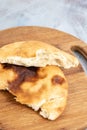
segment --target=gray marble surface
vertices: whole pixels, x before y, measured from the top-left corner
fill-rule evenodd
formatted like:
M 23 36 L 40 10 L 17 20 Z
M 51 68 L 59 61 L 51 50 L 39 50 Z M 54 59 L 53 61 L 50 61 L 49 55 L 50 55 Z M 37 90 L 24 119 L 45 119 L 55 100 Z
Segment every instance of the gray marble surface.
M 68 33 L 73 35 L 87 43 L 87 0 L 0 0 L 0 30 L 6 29 L 11 27 L 24 26 L 29 25 L 29 26 L 33 25 L 38 26 L 49 27 L 57 29 Z M 84 58 L 79 55 L 78 56 L 78 57 L 81 61 L 86 72 L 87 74 L 87 62 Z

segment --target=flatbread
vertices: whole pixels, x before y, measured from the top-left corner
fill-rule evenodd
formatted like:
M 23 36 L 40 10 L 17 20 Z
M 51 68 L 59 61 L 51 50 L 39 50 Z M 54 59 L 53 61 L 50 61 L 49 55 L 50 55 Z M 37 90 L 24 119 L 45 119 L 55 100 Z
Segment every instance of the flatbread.
M 43 42 L 37 41 L 25 41 L 21 42 L 17 42 L 6 45 L 0 48 L 0 90 L 8 90 L 9 92 L 15 96 L 16 101 L 17 101 L 30 107 L 36 111 L 37 111 L 45 118 L 47 118 L 51 120 L 54 120 L 61 115 L 66 105 L 67 100 L 68 88 L 68 84 L 66 79 L 62 71 L 59 67 L 62 67 L 67 69 L 71 67 L 77 67 L 79 63 L 77 58 L 53 46 Z
M 12 64 L 25 66 L 27 67 L 32 66 L 41 67 L 45 67 L 47 65 L 55 65 L 66 68 L 74 67 L 78 66 L 79 62 L 77 58 L 57 48 L 53 46 L 43 42 L 37 41 L 24 41 L 22 42 L 17 42 L 6 45 L 0 48 L 0 63 L 7 63 Z
M 47 118 L 51 120 L 55 120 L 56 118 L 60 116 L 64 109 L 66 105 L 68 90 L 68 84 L 65 77 L 63 73 L 58 66 L 54 66 L 38 67 L 27 67 L 15 65 L 4 63 L 5 64 L 0 64 L 0 89 L 3 90 L 7 90 L 12 94 L 15 96 L 16 101 L 17 101 L 30 107 L 36 111 L 37 111 L 45 118 Z

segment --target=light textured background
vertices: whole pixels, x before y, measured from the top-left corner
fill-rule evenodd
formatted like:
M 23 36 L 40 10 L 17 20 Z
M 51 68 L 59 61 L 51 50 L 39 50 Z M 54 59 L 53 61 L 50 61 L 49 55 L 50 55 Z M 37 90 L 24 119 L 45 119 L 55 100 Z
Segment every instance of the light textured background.
M 64 31 L 73 35 L 87 43 L 87 0 L 0 0 L 0 30 L 6 29 L 11 27 L 31 25 L 35 25 L 49 27 Z M 79 55 L 80 59 L 83 63 L 86 73 L 87 71 L 87 61 L 85 60 Z

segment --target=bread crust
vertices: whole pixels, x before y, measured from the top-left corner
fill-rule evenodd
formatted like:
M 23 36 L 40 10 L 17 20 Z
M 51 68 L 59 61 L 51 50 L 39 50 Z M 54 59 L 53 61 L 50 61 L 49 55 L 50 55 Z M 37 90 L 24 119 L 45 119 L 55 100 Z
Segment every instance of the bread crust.
M 45 67 L 47 65 L 55 65 L 66 68 L 74 67 L 78 66 L 79 62 L 77 58 L 57 48 L 53 46 L 43 42 L 37 41 L 23 41 L 21 42 L 17 42 L 6 45 L 0 48 L 0 63 L 6 63 L 18 65 L 22 65 L 27 67 L 32 66 L 41 67 Z
M 15 96 L 16 101 L 17 101 L 30 107 L 36 111 L 41 110 L 39 111 L 42 116 L 49 119 L 50 120 L 54 120 L 61 115 L 66 105 L 67 100 L 68 88 L 68 84 L 66 79 L 63 73 L 60 69 L 60 68 L 56 66 L 52 66 L 40 67 L 36 69 L 34 68 L 19 66 L 12 65 L 6 64 L 0 64 L 0 78 L 1 76 L 0 85 L 1 83 L 0 89 L 7 90 L 12 94 Z M 10 75 L 8 76 L 6 78 L 6 75 Z
M 24 41 L 20 42 L 17 42 L 6 45 L 0 48 L 0 89 L 3 90 L 7 90 L 16 97 L 15 99 L 22 104 L 24 104 L 32 108 L 36 111 L 40 110 L 40 115 L 41 115 L 45 118 L 52 120 L 54 120 L 61 115 L 66 105 L 68 92 L 68 84 L 66 79 L 62 71 L 59 67 L 69 68 L 78 66 L 79 63 L 76 57 L 73 56 L 53 46 L 43 42 L 37 41 Z

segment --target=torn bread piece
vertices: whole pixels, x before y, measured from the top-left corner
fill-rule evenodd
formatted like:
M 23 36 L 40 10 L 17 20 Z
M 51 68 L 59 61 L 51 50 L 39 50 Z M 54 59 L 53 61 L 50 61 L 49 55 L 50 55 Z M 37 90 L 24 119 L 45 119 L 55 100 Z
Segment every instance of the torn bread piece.
M 55 65 L 66 68 L 74 67 L 78 66 L 79 62 L 77 58 L 57 48 L 53 46 L 43 42 L 37 41 L 24 41 L 22 42 L 17 42 L 6 45 L 0 48 L 0 63 L 7 63 L 12 64 L 25 66 L 27 67 L 32 66 L 41 67 L 45 67 L 47 65 Z
M 15 96 L 16 101 L 17 101 L 30 107 L 36 111 L 40 110 L 39 111 L 41 116 L 42 115 L 44 118 L 48 118 L 50 120 L 54 120 L 61 115 L 66 105 L 68 90 L 68 84 L 64 75 L 60 68 L 57 66 L 36 67 L 27 67 L 10 64 L 4 63 L 5 64 L 0 64 L 0 89 L 3 90 L 7 90 L 12 94 Z
M 7 90 L 12 94 L 15 96 L 16 101 L 17 101 L 30 107 L 36 111 L 40 110 L 39 111 L 41 115 L 45 118 L 47 118 L 51 120 L 54 120 L 61 115 L 65 108 L 67 100 L 68 88 L 68 84 L 66 79 L 62 71 L 59 67 L 67 68 L 74 67 L 78 66 L 79 63 L 77 59 L 73 56 L 51 45 L 38 41 L 25 41 L 21 42 L 17 42 L 10 44 L 4 46 L 0 48 L 0 90 Z

